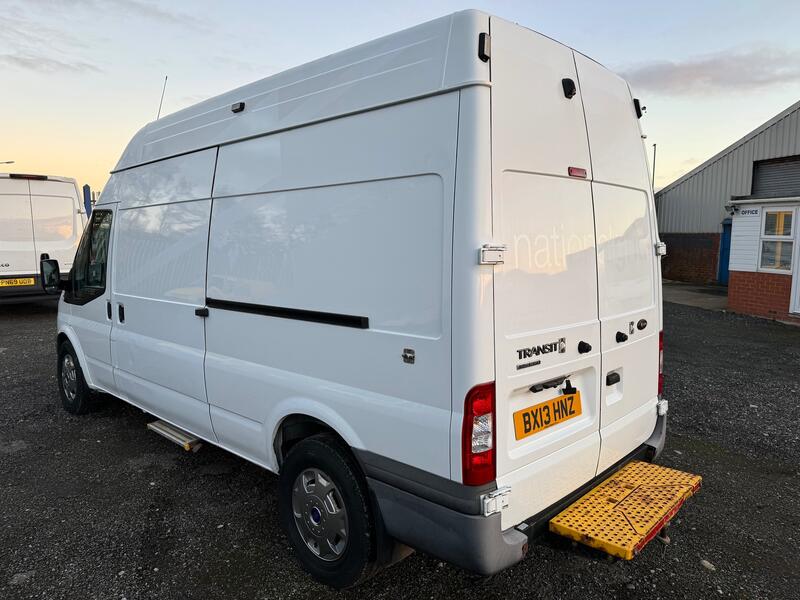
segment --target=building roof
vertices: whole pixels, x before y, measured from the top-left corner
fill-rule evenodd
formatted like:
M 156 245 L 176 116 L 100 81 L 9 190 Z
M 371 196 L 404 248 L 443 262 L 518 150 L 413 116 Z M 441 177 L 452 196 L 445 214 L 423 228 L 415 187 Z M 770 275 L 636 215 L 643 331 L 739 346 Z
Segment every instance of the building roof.
M 770 119 L 735 142 L 705 161 L 701 164 L 658 191 L 655 195 L 657 197 L 667 192 L 698 173 L 710 165 L 729 154 L 752 139 L 756 137 L 794 112 L 800 110 L 800 100 L 790 106 L 774 117 Z
M 145 126 L 131 140 L 114 170 L 118 171 L 165 158 L 288 129 L 406 100 L 477 84 L 489 85 L 489 65 L 477 57 L 479 32 L 489 32 L 489 15 L 468 9 L 348 49 L 243 86 L 164 117 Z M 245 104 L 242 112 L 233 112 L 232 106 L 240 101 Z

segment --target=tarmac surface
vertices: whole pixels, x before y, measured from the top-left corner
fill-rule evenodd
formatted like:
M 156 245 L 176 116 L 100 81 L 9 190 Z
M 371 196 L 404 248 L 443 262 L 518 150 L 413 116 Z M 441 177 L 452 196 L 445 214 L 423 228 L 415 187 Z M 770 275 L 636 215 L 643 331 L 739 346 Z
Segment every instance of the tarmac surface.
M 728 300 L 727 294 L 728 288 L 724 286 L 714 285 L 700 285 L 674 281 L 665 280 L 663 283 L 663 297 L 665 302 L 669 302 L 713 310 L 724 310 L 727 308 Z
M 190 599 L 245 598 L 584 598 L 800 598 L 800 408 L 800 328 L 725 313 L 666 303 L 666 396 L 670 402 L 668 439 L 660 463 L 703 475 L 703 489 L 682 508 L 670 529 L 671 545 L 653 542 L 633 561 L 610 560 L 600 553 L 549 535 L 537 541 L 525 561 L 491 578 L 481 579 L 418 552 L 352 591 L 337 593 L 313 582 L 298 567 L 277 521 L 277 477 L 209 444 L 193 455 L 145 429 L 150 417 L 114 398 L 104 398 L 95 412 L 83 417 L 70 416 L 61 409 L 55 378 L 55 305 L 0 306 L 0 598 Z

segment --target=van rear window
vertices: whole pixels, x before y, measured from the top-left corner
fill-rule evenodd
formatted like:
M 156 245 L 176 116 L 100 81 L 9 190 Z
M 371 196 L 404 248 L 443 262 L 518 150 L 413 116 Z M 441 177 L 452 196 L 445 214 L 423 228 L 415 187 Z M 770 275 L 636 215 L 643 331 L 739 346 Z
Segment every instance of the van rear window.
M 74 237 L 74 230 L 75 210 L 73 198 L 49 196 L 32 196 L 31 201 L 34 220 L 34 234 L 37 242 L 43 242 L 69 240 Z

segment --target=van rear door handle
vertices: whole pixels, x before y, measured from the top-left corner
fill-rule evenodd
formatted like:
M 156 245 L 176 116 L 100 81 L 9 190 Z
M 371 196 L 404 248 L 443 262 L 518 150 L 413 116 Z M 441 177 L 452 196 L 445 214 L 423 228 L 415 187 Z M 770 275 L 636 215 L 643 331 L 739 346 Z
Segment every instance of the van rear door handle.
M 533 393 L 537 393 L 545 389 L 555 388 L 562 384 L 566 380 L 567 376 L 561 376 L 548 381 L 532 385 L 529 389 Z
M 206 307 L 198 307 L 200 308 L 196 308 L 194 312 L 196 316 L 202 317 L 204 318 L 209 316 L 209 309 Z
M 611 386 L 616 384 L 620 382 L 621 378 L 620 374 L 617 372 L 611 372 L 607 374 L 606 381 L 606 386 Z
M 124 305 L 120 304 L 118 306 L 118 319 L 120 323 L 124 323 L 125 321 L 125 314 Z

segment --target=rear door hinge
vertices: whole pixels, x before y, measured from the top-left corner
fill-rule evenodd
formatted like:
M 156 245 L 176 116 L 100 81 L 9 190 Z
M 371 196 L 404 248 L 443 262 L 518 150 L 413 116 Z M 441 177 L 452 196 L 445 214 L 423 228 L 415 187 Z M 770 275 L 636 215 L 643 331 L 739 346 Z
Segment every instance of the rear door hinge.
M 660 242 L 655 243 L 654 247 L 656 256 L 665 256 L 667 253 L 667 248 L 666 243 L 662 242 L 658 241 Z
M 508 485 L 502 487 L 481 496 L 482 512 L 483 516 L 489 516 L 493 514 L 498 513 L 509 506 L 509 500 L 511 489 Z
M 484 265 L 489 265 L 504 264 L 504 253 L 508 247 L 504 244 L 485 244 L 480 248 L 479 259 L 479 264 Z

